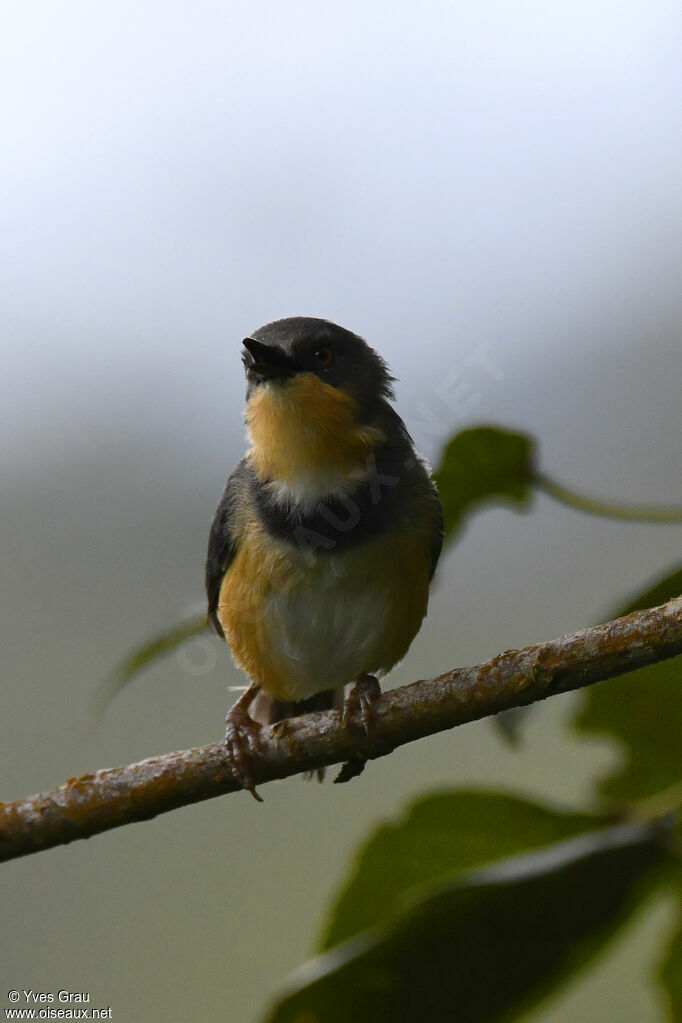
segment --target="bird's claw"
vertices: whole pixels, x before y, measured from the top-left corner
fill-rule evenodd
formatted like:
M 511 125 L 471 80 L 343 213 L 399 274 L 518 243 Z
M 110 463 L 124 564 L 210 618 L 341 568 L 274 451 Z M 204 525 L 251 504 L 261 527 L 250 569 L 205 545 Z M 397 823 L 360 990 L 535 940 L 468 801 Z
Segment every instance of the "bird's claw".
M 367 675 L 357 682 L 348 694 L 344 703 L 341 718 L 342 727 L 350 731 L 354 730 L 361 732 L 365 746 L 371 742 L 375 730 L 376 718 L 375 705 L 381 694 L 379 683 L 374 676 Z M 344 763 L 339 773 L 335 779 L 335 783 L 344 783 L 359 775 L 363 771 L 366 761 L 365 757 L 359 756 Z
M 375 704 L 381 694 L 379 683 L 375 677 L 368 675 L 355 684 L 349 693 L 344 703 L 341 721 L 343 727 L 349 730 L 357 729 L 362 731 L 366 740 L 370 740 L 374 731 L 376 719 Z
M 242 708 L 235 706 L 227 713 L 224 749 L 224 756 L 233 774 L 241 786 L 250 792 L 254 799 L 259 802 L 263 802 L 255 787 L 248 759 L 248 753 L 258 753 L 258 736 L 261 726 L 250 717 L 247 711 Z

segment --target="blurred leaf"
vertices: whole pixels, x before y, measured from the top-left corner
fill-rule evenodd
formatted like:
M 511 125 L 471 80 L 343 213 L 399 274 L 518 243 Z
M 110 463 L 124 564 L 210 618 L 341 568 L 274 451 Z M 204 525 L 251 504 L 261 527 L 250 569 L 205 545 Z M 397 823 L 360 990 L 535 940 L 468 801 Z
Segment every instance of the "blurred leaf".
M 659 980 L 667 996 L 669 1012 L 669 1018 L 676 1023 L 682 1023 L 682 885 L 680 885 L 678 896 L 678 923 L 677 930 L 665 955 L 659 974 Z
M 641 799 L 674 785 L 682 776 L 682 655 L 672 659 L 601 683 L 586 690 L 582 707 L 574 724 L 582 732 L 597 732 L 614 737 L 624 748 L 625 762 L 599 783 L 599 791 L 602 796 L 626 800 Z M 654 606 L 682 593 L 682 568 L 677 568 L 608 617 L 616 617 L 638 609 Z
M 682 656 L 636 671 L 593 687 L 583 708 L 575 722 L 579 730 L 604 734 L 614 737 L 625 747 L 625 763 L 599 782 L 599 793 L 603 796 L 621 800 L 640 800 L 672 786 L 682 777 Z
M 202 612 L 201 616 L 194 616 L 174 625 L 153 637 L 134 649 L 104 682 L 96 694 L 93 710 L 95 718 L 99 718 L 114 698 L 130 680 L 182 645 L 187 640 L 208 630 L 206 614 Z
M 595 954 L 635 908 L 640 892 L 637 882 L 660 857 L 660 837 L 649 825 L 629 824 L 603 829 L 532 853 L 460 875 L 452 884 L 424 890 L 384 925 L 365 932 L 308 962 L 292 977 L 284 997 L 266 1017 L 268 1023 L 370 1023 L 385 1019 L 395 1023 L 488 1023 L 508 1021 L 525 1012 Z
M 460 791 L 429 796 L 414 803 L 402 821 L 380 827 L 360 852 L 347 885 L 342 891 L 333 907 L 320 948 L 328 948 L 389 917 L 408 892 L 425 885 L 451 879 L 457 872 L 486 864 L 602 826 L 607 818 L 584 814 L 565 813 L 513 796 L 495 792 Z
M 529 503 L 535 443 L 529 436 L 490 426 L 484 426 L 460 431 L 448 442 L 443 453 L 440 465 L 434 474 L 444 511 L 446 540 L 451 538 L 462 525 L 464 517 L 474 509 L 477 504 L 504 501 L 521 506 Z
M 636 611 L 658 606 L 673 598 L 682 595 L 682 565 L 657 581 L 645 591 L 638 594 L 627 604 L 617 611 L 616 617 Z

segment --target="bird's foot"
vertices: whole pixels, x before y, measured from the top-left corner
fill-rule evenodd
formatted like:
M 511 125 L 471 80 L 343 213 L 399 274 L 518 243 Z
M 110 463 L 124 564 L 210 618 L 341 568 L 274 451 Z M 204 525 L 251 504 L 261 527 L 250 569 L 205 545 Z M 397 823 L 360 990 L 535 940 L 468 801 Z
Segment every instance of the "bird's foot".
M 258 737 L 262 726 L 251 718 L 246 709 L 239 705 L 241 700 L 227 713 L 224 749 L 224 755 L 235 777 L 242 787 L 250 792 L 254 799 L 263 803 L 262 797 L 257 793 L 251 772 L 248 755 L 258 752 Z
M 376 717 L 375 705 L 381 694 L 378 680 L 373 675 L 366 675 L 356 683 L 346 697 L 341 717 L 341 726 L 350 731 L 359 731 L 361 735 L 361 740 L 363 747 L 370 743 L 375 729 Z M 344 783 L 361 774 L 366 764 L 366 757 L 359 756 L 344 763 L 334 782 L 339 783 Z
M 346 697 L 342 712 L 341 722 L 343 727 L 349 730 L 360 730 L 366 740 L 370 740 L 373 735 L 376 717 L 375 710 L 375 704 L 381 695 L 381 691 L 378 680 L 373 675 L 366 675 L 355 684 Z

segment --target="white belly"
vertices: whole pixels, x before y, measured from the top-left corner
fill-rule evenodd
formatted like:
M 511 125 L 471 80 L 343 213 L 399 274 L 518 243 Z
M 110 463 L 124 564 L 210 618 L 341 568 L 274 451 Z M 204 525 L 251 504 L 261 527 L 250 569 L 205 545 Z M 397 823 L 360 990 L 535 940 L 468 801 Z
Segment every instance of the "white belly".
M 426 531 L 402 531 L 399 535 L 383 536 L 345 551 L 313 553 L 270 540 L 256 527 L 245 535 L 230 569 L 225 573 L 217 610 L 236 664 L 268 693 L 282 700 L 299 701 L 326 690 L 337 689 L 368 674 L 383 675 L 403 658 L 426 613 L 428 596 L 429 536 Z
M 344 567 L 352 558 L 322 556 L 306 567 L 304 577 L 283 592 L 271 591 L 265 602 L 264 626 L 273 659 L 287 683 L 287 699 L 300 700 L 324 689 L 338 688 L 369 673 L 381 674 L 393 665 L 386 663 L 388 634 L 393 632 L 390 616 L 396 600 L 388 579 L 373 580 L 357 570 L 357 564 Z

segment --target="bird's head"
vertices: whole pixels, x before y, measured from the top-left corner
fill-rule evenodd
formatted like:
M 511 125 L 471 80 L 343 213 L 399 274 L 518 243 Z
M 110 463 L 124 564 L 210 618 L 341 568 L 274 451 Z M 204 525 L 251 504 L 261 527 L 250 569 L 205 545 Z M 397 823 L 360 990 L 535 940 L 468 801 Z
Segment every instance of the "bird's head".
M 363 418 L 370 414 L 377 400 L 392 397 L 392 379 L 385 362 L 361 337 L 324 319 L 304 317 L 293 317 L 272 322 L 260 328 L 244 339 L 243 360 L 248 382 L 247 399 L 251 397 L 255 389 L 264 382 L 295 393 L 302 377 L 314 377 L 322 385 L 333 388 L 351 397 L 358 406 L 358 415 Z
M 291 484 L 294 479 L 317 474 L 319 479 L 326 474 L 342 477 L 344 473 L 352 473 L 374 447 L 386 438 L 376 422 L 392 393 L 392 378 L 384 361 L 361 337 L 324 319 L 293 317 L 272 322 L 260 328 L 244 339 L 243 360 L 247 378 L 246 420 L 252 445 L 249 455 L 260 477 Z

